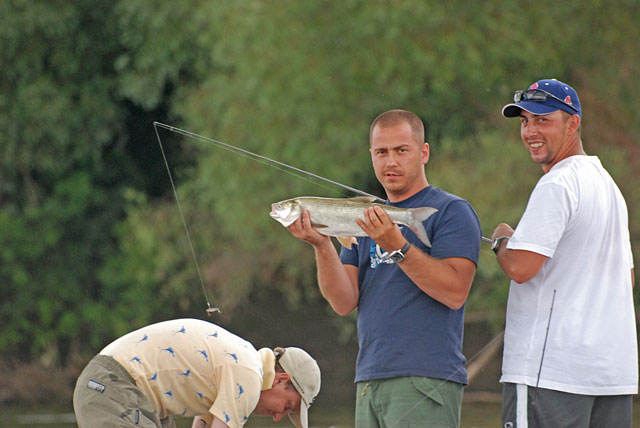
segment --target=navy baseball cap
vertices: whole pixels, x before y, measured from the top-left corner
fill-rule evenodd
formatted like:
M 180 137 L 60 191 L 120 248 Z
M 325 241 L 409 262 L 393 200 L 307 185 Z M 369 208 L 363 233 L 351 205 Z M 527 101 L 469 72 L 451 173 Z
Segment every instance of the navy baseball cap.
M 520 90 L 515 92 L 514 97 L 514 102 L 503 107 L 502 112 L 503 116 L 510 118 L 520 116 L 521 110 L 525 110 L 536 115 L 545 115 L 558 110 L 564 111 L 570 114 L 578 114 L 581 118 L 581 110 L 579 98 L 575 90 L 570 86 L 562 82 L 555 79 L 543 79 L 534 83 L 525 91 Z

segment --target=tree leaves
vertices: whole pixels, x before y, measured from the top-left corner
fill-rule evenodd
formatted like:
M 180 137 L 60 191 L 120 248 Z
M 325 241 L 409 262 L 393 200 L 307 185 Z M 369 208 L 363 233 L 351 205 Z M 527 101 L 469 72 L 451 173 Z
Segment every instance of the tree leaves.
M 584 107 L 583 136 L 587 152 L 600 155 L 628 199 L 634 247 L 640 239 L 638 168 L 639 99 L 634 94 L 638 63 L 638 4 L 629 0 L 616 0 L 616 7 L 594 0 L 575 5 L 544 0 L 535 4 L 414 1 L 269 2 L 249 1 L 117 2 L 111 6 L 95 0 L 67 3 L 12 0 L 0 3 L 0 126 L 5 136 L 0 147 L 0 291 L 0 352 L 20 352 L 34 356 L 43 350 L 64 349 L 71 340 L 88 352 L 134 327 L 168 317 L 201 315 L 205 301 L 153 131 L 152 120 L 164 121 L 383 197 L 367 152 L 369 123 L 380 113 L 391 108 L 409 108 L 425 120 L 432 156 L 426 172 L 430 183 L 468 199 L 478 212 L 486 237 L 500 221 L 517 222 L 540 171 L 521 150 L 516 122 L 501 118 L 500 110 L 516 90 L 544 77 L 556 77 L 575 86 Z M 291 307 L 305 303 L 324 304 L 317 292 L 313 251 L 267 216 L 272 202 L 300 195 L 346 196 L 340 189 L 250 160 L 209 144 L 161 132 L 211 304 L 223 308 L 222 320 L 232 322 L 233 311 L 264 286 L 279 289 Z M 467 309 L 494 313 L 500 324 L 507 281 L 484 246 Z

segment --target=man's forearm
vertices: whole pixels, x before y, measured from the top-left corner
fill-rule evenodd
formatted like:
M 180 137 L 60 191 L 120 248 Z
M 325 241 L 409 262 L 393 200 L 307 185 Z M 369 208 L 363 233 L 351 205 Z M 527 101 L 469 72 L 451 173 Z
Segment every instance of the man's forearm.
M 476 270 L 475 262 L 465 258 L 458 258 L 436 259 L 426 254 L 413 245 L 406 255 L 405 259 L 398 265 L 411 280 L 426 294 L 448 307 L 455 310 L 460 308 L 466 301 Z
M 331 242 L 328 240 L 326 245 L 316 246 L 314 247 L 317 269 L 318 285 L 322 295 L 330 304 L 335 312 L 343 316 L 349 314 L 357 306 L 358 296 L 357 284 L 353 283 L 339 257 Z

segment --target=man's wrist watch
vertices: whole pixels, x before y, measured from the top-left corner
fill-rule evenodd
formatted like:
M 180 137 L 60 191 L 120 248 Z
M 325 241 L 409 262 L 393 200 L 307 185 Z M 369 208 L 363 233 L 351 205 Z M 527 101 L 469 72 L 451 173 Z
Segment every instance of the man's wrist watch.
M 392 252 L 388 254 L 387 258 L 391 260 L 392 262 L 397 263 L 403 261 L 411 245 L 408 241 L 407 241 L 404 246 L 400 249 L 395 250 Z
M 497 254 L 499 248 L 502 242 L 503 241 L 510 238 L 510 236 L 500 236 L 494 240 L 491 246 L 491 248 L 493 251 L 493 252 Z

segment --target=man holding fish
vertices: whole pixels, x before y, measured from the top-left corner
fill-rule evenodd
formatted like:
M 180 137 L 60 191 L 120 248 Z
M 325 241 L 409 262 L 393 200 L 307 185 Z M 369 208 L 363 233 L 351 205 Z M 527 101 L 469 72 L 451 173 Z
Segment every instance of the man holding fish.
M 319 198 L 299 198 L 273 205 L 272 216 L 286 226 L 292 235 L 314 246 L 320 291 L 338 315 L 347 315 L 357 308 L 359 351 L 356 367 L 356 427 L 378 427 L 400 425 L 459 427 L 463 387 L 467 381 L 462 345 L 464 306 L 476 269 L 481 238 L 480 224 L 472 207 L 463 199 L 430 185 L 426 179 L 425 166 L 429 162 L 430 146 L 425 140 L 423 123 L 417 115 L 405 110 L 391 110 L 377 117 L 370 127 L 370 150 L 374 171 L 388 198 L 387 205 L 366 203 L 360 197 L 345 201 L 343 206 L 334 205 L 335 216 L 328 215 L 327 201 Z M 329 236 L 339 236 L 345 245 L 338 256 Z M 358 237 L 353 246 L 346 241 L 349 232 Z M 354 204 L 363 204 L 354 210 Z

